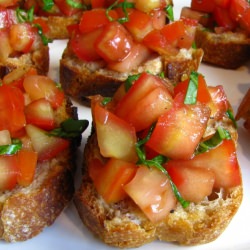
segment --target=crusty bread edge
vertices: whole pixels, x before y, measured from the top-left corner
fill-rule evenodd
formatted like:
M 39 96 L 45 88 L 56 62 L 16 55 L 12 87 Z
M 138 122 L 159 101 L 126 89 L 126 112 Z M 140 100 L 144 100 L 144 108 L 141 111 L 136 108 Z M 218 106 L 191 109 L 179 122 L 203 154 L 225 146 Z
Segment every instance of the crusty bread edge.
M 162 241 L 173 242 L 183 245 L 196 245 L 208 243 L 218 238 L 226 228 L 234 216 L 240 206 L 243 196 L 243 189 L 242 185 L 226 190 L 219 190 L 216 200 L 211 201 L 205 200 L 197 204 L 191 203 L 189 207 L 185 209 L 179 204 L 173 213 L 171 213 L 161 222 L 157 224 L 151 223 L 130 199 L 111 205 L 107 205 L 100 196 L 95 189 L 92 181 L 88 175 L 87 167 L 91 159 L 95 157 L 102 159 L 99 150 L 96 136 L 94 132 L 89 138 L 85 147 L 84 154 L 84 160 L 82 184 L 75 194 L 74 201 L 78 212 L 81 219 L 86 226 L 88 228 L 104 242 L 109 245 L 122 248 L 131 248 L 140 246 L 158 239 Z M 232 137 L 237 139 L 237 134 Z
M 8 242 L 24 241 L 34 237 L 43 231 L 45 227 L 50 226 L 56 219 L 72 199 L 75 191 L 74 182 L 74 174 L 76 170 L 75 154 L 76 148 L 79 144 L 81 138 L 77 138 L 71 142 L 70 148 L 62 152 L 55 158 L 50 161 L 38 164 L 34 181 L 27 187 L 17 187 L 12 191 L 1 193 L 0 198 L 0 238 Z M 75 107 L 73 107 L 69 99 L 67 99 L 62 107 L 59 108 L 56 115 L 56 119 L 58 123 L 70 117 L 77 119 L 77 111 Z

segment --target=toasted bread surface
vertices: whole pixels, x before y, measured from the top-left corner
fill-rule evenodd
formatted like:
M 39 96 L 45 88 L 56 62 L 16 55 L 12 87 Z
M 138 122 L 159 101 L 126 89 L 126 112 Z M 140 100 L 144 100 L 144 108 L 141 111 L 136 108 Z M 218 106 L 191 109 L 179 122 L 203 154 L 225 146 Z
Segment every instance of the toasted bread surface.
M 249 60 L 250 54 L 250 39 L 248 35 L 244 33 L 240 32 L 232 32 L 230 31 L 217 34 L 209 31 L 202 27 L 198 27 L 196 31 L 195 37 L 195 41 L 198 48 L 202 48 L 204 52 L 204 55 L 202 59 L 204 63 L 205 62 L 225 68 L 232 69 L 237 68 Z
M 178 56 L 170 57 L 155 55 L 139 67 L 128 73 L 121 73 L 105 68 L 105 61 L 85 62 L 81 60 L 73 53 L 68 44 L 63 53 L 60 63 L 60 81 L 65 92 L 71 96 L 81 101 L 85 100 L 86 96 L 91 96 L 96 94 L 100 94 L 104 96 L 112 96 L 122 82 L 126 80 L 129 75 L 137 74 L 146 71 L 150 72 L 153 74 L 158 74 L 164 72 L 166 78 L 168 78 L 174 84 L 180 81 L 182 77 L 186 77 L 192 71 L 197 70 L 202 58 L 203 54 L 202 50 L 181 50 Z
M 38 163 L 34 179 L 30 185 L 26 187 L 16 186 L 13 190 L 0 193 L 0 239 L 10 242 L 23 241 L 31 238 L 37 235 L 46 227 L 51 225 L 72 199 L 74 192 L 75 154 L 75 147 L 78 145 L 79 141 L 72 141 L 70 148 L 62 152 L 55 158 L 49 161 Z M 56 112 L 56 121 L 58 124 L 70 117 L 77 118 L 76 110 L 68 99 Z
M 155 224 L 149 221 L 132 200 L 127 199 L 117 203 L 107 204 L 96 191 L 92 181 L 88 175 L 88 165 L 92 158 L 98 158 L 104 160 L 100 154 L 95 132 L 89 138 L 84 151 L 84 163 L 82 185 L 76 193 L 74 200 L 76 207 L 83 222 L 89 229 L 108 245 L 124 248 L 130 248 L 137 247 L 157 239 L 163 241 L 172 242 L 176 242 L 182 245 L 195 245 L 207 243 L 216 239 L 226 228 L 237 211 L 241 203 L 243 194 L 242 186 L 238 186 L 227 190 L 219 190 L 212 195 L 214 196 L 197 203 L 191 203 L 188 208 L 183 208 L 179 203 L 174 211 L 167 216 L 164 220 L 159 223 Z
M 25 53 L 15 57 L 9 57 L 6 61 L 2 62 L 0 62 L 0 77 L 2 77 L 7 74 L 14 69 L 21 67 L 33 67 L 37 69 L 38 74 L 45 75 L 48 73 L 49 67 L 49 47 L 44 45 L 41 45 L 40 48 L 29 53 Z

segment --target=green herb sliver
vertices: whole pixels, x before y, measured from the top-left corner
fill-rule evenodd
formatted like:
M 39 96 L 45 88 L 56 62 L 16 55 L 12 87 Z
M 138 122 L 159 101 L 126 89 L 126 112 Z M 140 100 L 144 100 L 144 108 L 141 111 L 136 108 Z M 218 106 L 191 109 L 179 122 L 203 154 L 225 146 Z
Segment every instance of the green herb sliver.
M 227 140 L 231 139 L 231 136 L 229 132 L 225 129 L 221 127 L 218 127 L 216 133 L 209 139 L 200 143 L 196 151 L 195 150 L 195 155 L 202 153 L 204 153 L 218 146 L 223 140 L 227 139 Z
M 226 114 L 233 123 L 235 128 L 239 127 L 238 126 L 232 111 L 229 109 L 226 111 Z
M 60 137 L 68 139 L 75 138 L 79 137 L 87 128 L 89 124 L 89 121 L 85 120 L 75 120 L 71 118 L 69 118 L 60 124 L 60 127 L 52 130 L 53 131 L 48 132 L 48 135 L 53 136 Z
M 135 4 L 130 2 L 126 2 L 128 1 L 126 0 L 123 2 L 119 2 L 119 0 L 116 1 L 106 9 L 106 15 L 109 20 L 109 21 L 113 22 L 111 21 L 118 21 L 120 23 L 124 23 L 129 21 L 129 19 L 127 9 L 130 8 L 135 8 Z M 109 14 L 109 13 L 112 9 L 119 8 L 119 7 L 123 9 L 122 10 L 125 16 L 117 19 L 112 18 Z
M 167 17 L 168 17 L 170 21 L 174 21 L 174 17 L 173 6 L 172 5 L 168 5 L 165 9 L 166 13 L 167 13 Z
M 145 155 L 144 145 L 149 139 L 152 133 L 155 126 L 155 124 L 153 124 L 150 129 L 146 137 L 136 143 L 136 151 L 139 158 L 139 159 L 137 163 L 139 165 L 144 165 L 150 168 L 153 167 L 155 167 L 165 175 L 166 175 L 170 182 L 170 184 L 175 196 L 182 206 L 184 208 L 188 207 L 190 203 L 190 202 L 185 200 L 181 195 L 176 186 L 173 182 L 170 176 L 167 171 L 162 165 L 168 161 L 168 158 L 162 155 L 159 155 L 150 160 L 146 159 L 146 153 Z
M 186 95 L 184 101 L 185 104 L 195 104 L 197 100 L 198 84 L 198 79 L 199 73 L 195 72 L 191 72 L 190 77 L 189 83 L 188 86 Z
M 66 3 L 70 6 L 76 9 L 86 10 L 87 8 L 87 6 L 81 3 L 77 2 L 76 2 L 73 0 L 66 0 Z
M 51 10 L 54 5 L 54 1 L 52 0 L 43 0 L 43 9 L 44 11 L 48 11 Z
M 22 142 L 18 139 L 12 139 L 12 144 L 8 145 L 1 145 L 0 148 L 0 155 L 12 155 L 17 153 L 22 147 Z

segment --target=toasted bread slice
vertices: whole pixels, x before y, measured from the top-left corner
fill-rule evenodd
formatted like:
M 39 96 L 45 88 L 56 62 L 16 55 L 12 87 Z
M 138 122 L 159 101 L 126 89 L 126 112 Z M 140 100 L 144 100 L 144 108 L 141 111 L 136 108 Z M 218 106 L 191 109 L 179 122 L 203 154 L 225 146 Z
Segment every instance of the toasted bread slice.
M 34 177 L 31 183 L 23 185 L 17 184 L 13 189 L 0 191 L 0 238 L 8 242 L 25 241 L 37 235 L 46 227 L 52 224 L 72 199 L 75 191 L 74 182 L 74 176 L 76 168 L 75 155 L 76 149 L 80 144 L 81 135 L 69 140 L 69 146 L 54 156 L 42 161 L 37 161 Z M 59 127 L 62 122 L 70 118 L 77 120 L 78 119 L 77 108 L 73 106 L 70 100 L 66 96 L 61 105 L 53 111 L 54 115 L 55 127 Z
M 250 54 L 250 40 L 249 36 L 245 33 L 241 32 L 233 32 L 229 31 L 218 34 L 211 32 L 207 30 L 203 27 L 198 27 L 196 31 L 195 40 L 196 44 L 198 48 L 202 48 L 204 52 L 203 61 L 204 62 L 219 66 L 224 68 L 233 69 L 240 67 L 244 63 L 249 60 Z
M 243 194 L 242 186 L 237 186 L 226 191 L 221 190 L 214 194 L 213 200 L 207 200 L 197 203 L 191 203 L 188 208 L 184 208 L 179 204 L 174 211 L 167 216 L 164 221 L 156 224 L 151 223 L 133 201 L 129 199 L 116 203 L 107 204 L 97 192 L 91 179 L 88 174 L 88 165 L 92 158 L 101 158 L 95 133 L 88 140 L 84 153 L 84 164 L 82 183 L 80 188 L 77 192 L 74 200 L 76 207 L 83 222 L 86 226 L 106 244 L 122 248 L 131 248 L 140 246 L 158 239 L 162 241 L 172 242 L 176 242 L 182 245 L 194 245 L 207 243 L 216 239 L 226 228 L 237 211 L 241 203 Z
M 105 68 L 105 61 L 85 62 L 77 58 L 70 48 L 69 43 L 63 53 L 60 63 L 60 81 L 65 92 L 69 95 L 81 101 L 85 101 L 86 97 L 98 94 L 105 96 L 112 96 L 122 82 L 126 80 L 129 75 L 137 74 L 146 71 L 156 74 L 165 73 L 165 77 L 170 79 L 174 84 L 181 80 L 182 77 L 186 77 L 192 71 L 197 70 L 201 61 L 203 54 L 203 50 L 196 50 L 192 49 L 188 50 L 181 50 L 177 56 L 160 56 L 156 54 L 139 67 L 128 73 L 121 73 Z

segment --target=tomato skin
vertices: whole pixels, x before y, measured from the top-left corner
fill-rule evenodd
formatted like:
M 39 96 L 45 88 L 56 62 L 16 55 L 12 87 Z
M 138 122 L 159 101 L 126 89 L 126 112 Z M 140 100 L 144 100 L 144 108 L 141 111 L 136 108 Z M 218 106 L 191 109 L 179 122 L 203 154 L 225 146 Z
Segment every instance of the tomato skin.
M 126 58 L 121 61 L 115 62 L 109 62 L 107 65 L 108 68 L 114 70 L 118 72 L 129 72 L 135 69 L 148 59 L 152 53 L 147 47 L 140 43 L 134 43 L 132 47 L 130 52 Z
M 145 214 L 153 223 L 163 220 L 176 205 L 176 199 L 171 188 L 170 183 L 168 179 L 165 175 L 155 168 L 150 169 L 145 166 L 139 166 L 135 176 L 129 183 L 124 186 L 124 189 Z
M 25 112 L 27 124 L 32 124 L 46 130 L 51 130 L 55 128 L 55 124 L 54 115 L 53 109 L 50 103 L 50 102 L 43 98 L 37 100 L 35 100 L 27 105 L 25 108 Z
M 208 13 L 214 12 L 213 11 L 215 7 L 216 6 L 214 1 L 208 0 L 192 0 L 191 3 L 191 8 L 194 10 L 200 11 Z
M 26 123 L 26 121 L 24 113 L 24 100 L 23 93 L 17 88 L 4 84 L 0 87 L 0 130 L 2 130 L 6 129 L 10 131 L 11 135 L 12 136 L 24 127 Z
M 84 11 L 82 15 L 80 20 L 79 27 L 80 32 L 85 33 L 92 31 L 98 28 L 100 28 L 110 23 L 109 19 L 107 17 L 106 13 L 106 9 L 101 9 L 97 8 L 99 9 L 93 9 L 88 11 Z M 116 11 L 114 10 L 110 10 L 108 15 L 114 19 L 118 19 L 118 15 Z
M 93 61 L 100 60 L 101 56 L 97 53 L 94 45 L 97 39 L 101 34 L 102 32 L 102 27 L 98 29 L 94 30 L 85 34 L 80 33 L 79 31 L 75 31 L 73 36 L 71 37 L 70 41 L 70 45 L 72 49 L 79 59 L 83 60 L 84 61 Z
M 15 51 L 19 51 L 24 53 L 28 53 L 31 49 L 32 46 L 35 39 L 34 29 L 32 28 L 30 24 L 26 23 L 17 23 L 19 24 L 15 24 L 10 27 L 9 35 L 10 43 L 12 47 Z
M 193 167 L 209 169 L 213 172 L 215 176 L 215 180 L 214 187 L 217 188 L 229 188 L 234 187 L 241 184 L 241 177 L 240 168 L 237 160 L 236 153 L 236 149 L 233 140 L 224 140 L 221 144 L 214 148 L 204 153 L 198 155 L 189 160 L 175 160 L 174 165 L 178 167 L 179 166 Z
M 0 155 L 0 190 L 2 191 L 6 190 L 10 190 L 14 188 L 16 186 L 17 182 L 17 178 L 19 174 L 18 164 L 17 157 L 16 155 Z
M 201 102 L 202 103 L 208 103 L 212 100 L 205 80 L 203 76 L 199 74 L 198 77 L 198 84 L 197 97 L 197 101 Z M 174 91 L 174 96 L 181 92 L 182 93 L 186 95 L 187 90 L 189 82 L 190 79 L 187 79 L 187 80 L 180 82 L 175 86 Z
M 166 168 L 173 182 L 174 182 L 182 196 L 185 200 L 193 202 L 199 202 L 212 193 L 215 180 L 214 173 L 210 170 L 193 167 L 187 167 L 184 165 L 179 166 L 175 166 L 174 159 L 166 164 Z
M 42 98 L 44 98 L 50 102 L 53 108 L 57 108 L 61 106 L 64 100 L 64 93 L 58 88 L 57 88 L 56 84 L 53 80 L 46 76 L 38 75 L 30 75 L 24 78 L 23 85 L 25 90 L 29 95 L 31 99 L 32 100 L 36 100 Z
M 66 0 L 54 0 L 55 3 L 63 14 L 66 16 L 71 16 L 81 11 L 80 9 L 72 7 L 68 4 Z M 74 2 L 78 3 L 82 3 L 82 1 L 80 0 L 74 0 Z
M 110 158 L 107 163 L 103 164 L 95 158 L 90 164 L 90 171 L 92 179 L 96 188 L 98 192 L 104 199 L 108 203 L 113 203 L 122 200 L 128 196 L 126 192 L 124 191 L 123 186 L 127 184 L 130 180 L 131 181 L 135 174 L 137 169 L 137 165 L 125 161 L 113 158 Z
M 239 21 L 242 17 L 245 12 L 249 7 L 249 3 L 247 1 L 243 0 L 231 0 L 230 6 L 229 8 L 229 12 L 232 19 L 236 21 Z
M 244 13 L 242 16 L 242 17 L 240 21 L 241 26 L 249 32 L 250 32 L 250 6 Z
M 150 147 L 155 151 L 168 157 L 172 159 L 191 159 L 197 146 L 205 131 L 210 114 L 210 109 L 206 105 L 199 103 L 192 105 L 186 105 L 182 103 L 183 99 L 182 94 L 175 96 L 173 107 L 160 116 L 157 122 L 153 132 L 149 140 L 146 145 Z M 180 98 L 180 101 L 177 99 Z
M 20 173 L 17 177 L 17 181 L 19 185 L 24 186 L 28 186 L 33 181 L 35 173 L 35 170 L 37 165 L 37 161 L 38 157 L 37 152 L 33 152 L 35 151 L 21 149 L 18 153 L 17 155 L 18 159 L 18 166 Z
M 94 118 L 97 136 L 98 142 L 100 149 L 101 154 L 105 157 L 111 157 L 131 162 L 137 162 L 137 157 L 135 145 L 136 141 L 136 135 L 134 127 L 128 123 L 102 107 L 97 103 L 94 108 Z
M 115 21 L 116 22 L 111 22 L 108 24 L 104 26 L 103 31 L 99 37 L 97 39 L 95 43 L 95 48 L 97 52 L 104 60 L 108 62 L 117 61 L 121 61 L 127 57 L 131 51 L 131 49 L 133 45 L 133 40 L 131 36 L 128 31 L 124 28 L 124 26 Z

